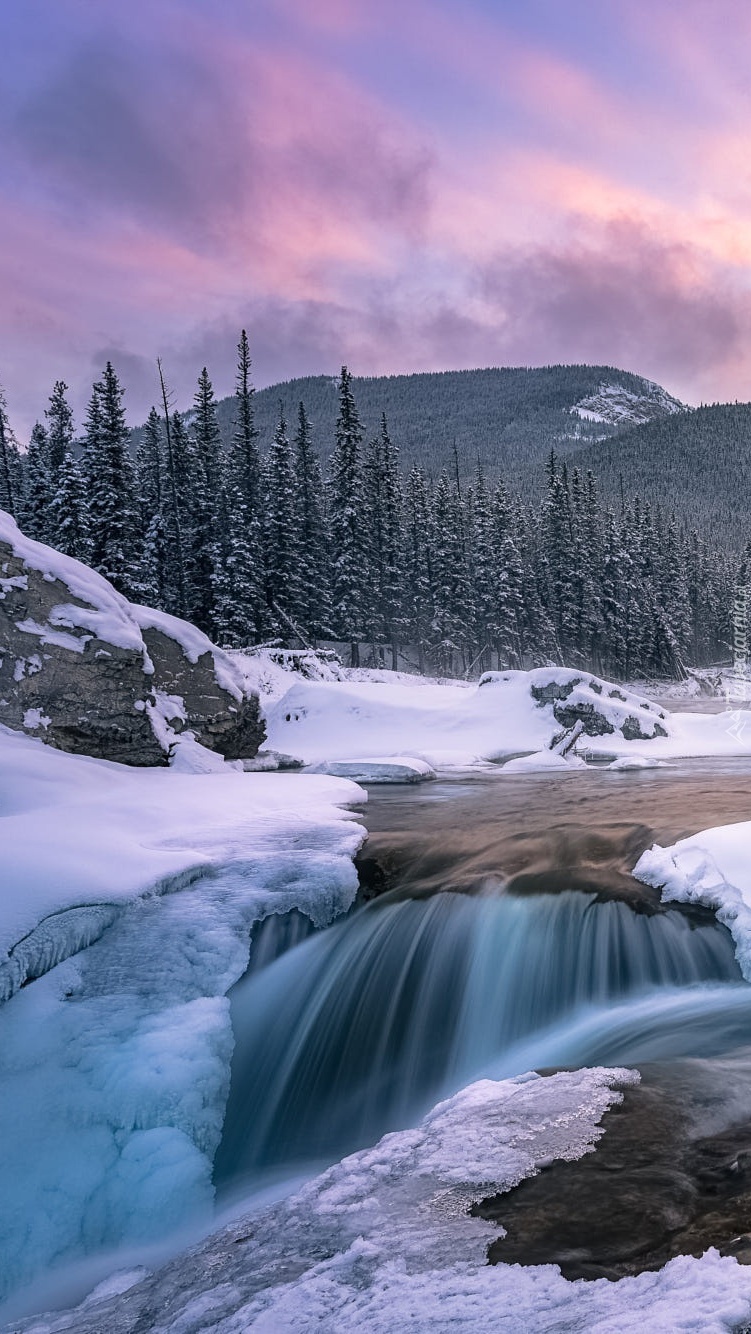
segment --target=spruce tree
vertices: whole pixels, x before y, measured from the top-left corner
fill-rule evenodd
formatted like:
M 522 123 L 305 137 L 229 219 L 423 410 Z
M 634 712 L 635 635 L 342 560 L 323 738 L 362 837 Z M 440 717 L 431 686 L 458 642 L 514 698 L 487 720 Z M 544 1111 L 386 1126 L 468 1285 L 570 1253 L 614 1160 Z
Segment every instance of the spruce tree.
M 48 465 L 48 448 L 47 433 L 43 425 L 37 421 L 32 430 L 24 462 L 22 495 L 18 507 L 18 522 L 23 532 L 33 539 L 54 545 L 57 534 L 55 516 L 52 509 L 53 491 Z
M 326 523 L 324 487 L 320 463 L 312 443 L 310 423 L 304 405 L 301 401 L 298 408 L 298 421 L 294 445 L 297 500 L 299 566 L 298 615 L 304 631 L 313 640 L 333 636 L 333 612 L 331 604 L 329 557 Z
M 605 515 L 603 538 L 601 588 L 602 628 L 600 670 L 619 676 L 626 672 L 627 648 L 624 634 L 625 610 L 623 601 L 630 576 L 630 563 L 622 547 L 613 509 L 608 508 Z
M 405 631 L 405 617 L 403 591 L 404 538 L 403 497 L 398 448 L 391 439 L 385 414 L 381 415 L 380 450 L 381 482 L 380 487 L 382 511 L 380 528 L 382 545 L 380 565 L 381 581 L 380 589 L 381 605 L 380 617 L 386 642 L 391 648 L 391 669 L 397 671 L 399 645 Z
M 102 378 L 94 386 L 87 417 L 85 447 L 93 565 L 126 596 L 137 598 L 140 592 L 139 576 L 140 556 L 134 478 L 129 453 L 129 435 L 122 403 L 123 391 L 111 363 L 107 362 Z
M 55 544 L 58 550 L 85 563 L 89 563 L 91 558 L 90 515 L 82 469 L 69 447 L 65 452 L 57 476 L 57 483 L 52 505 L 55 533 Z
M 68 386 L 62 381 L 56 381 L 45 414 L 48 422 L 47 433 L 47 467 L 55 485 L 67 451 L 71 449 L 73 442 L 73 414 L 66 397 Z
M 6 400 L 3 391 L 0 387 L 0 508 L 15 516 L 20 501 L 21 487 L 21 461 L 17 444 L 8 419 Z
M 138 505 L 141 518 L 141 526 L 144 534 L 154 516 L 162 513 L 164 494 L 164 446 L 162 422 L 154 406 L 151 407 L 136 454 L 136 472 Z
M 501 628 L 499 614 L 503 601 L 498 595 L 498 585 L 503 574 L 503 549 L 497 549 L 491 500 L 482 469 L 478 460 L 474 497 L 473 572 L 475 616 L 475 637 L 480 649 L 480 670 L 492 666 L 492 648 L 498 646 Z
M 255 425 L 253 401 L 255 391 L 251 381 L 251 362 L 246 331 L 243 329 L 237 351 L 237 366 L 235 396 L 235 416 L 229 454 L 229 469 L 232 480 L 242 490 L 248 515 L 258 516 L 260 505 L 261 469 L 258 447 L 258 432 Z
M 226 529 L 215 583 L 217 628 L 226 643 L 240 646 L 250 644 L 262 638 L 271 629 L 265 597 L 264 552 L 261 516 L 262 502 L 262 470 L 258 448 L 253 406 L 254 389 L 250 378 L 251 364 L 247 335 L 244 329 L 238 345 L 234 425 L 224 473 L 224 507 L 226 515 Z
M 214 623 L 216 588 L 221 578 L 222 548 L 226 533 L 220 531 L 219 517 L 222 510 L 220 436 L 213 388 L 206 369 L 202 369 L 194 402 L 194 415 L 190 437 L 190 460 L 189 464 L 191 549 L 188 576 L 188 608 L 190 617 L 204 631 L 211 634 Z
M 440 674 L 453 675 L 459 665 L 466 669 L 471 642 L 469 628 L 472 612 L 471 597 L 467 574 L 465 535 L 465 514 L 461 496 L 444 469 L 440 476 L 434 492 L 432 511 L 432 545 L 433 609 L 431 630 L 435 654 Z
M 406 622 L 405 636 L 417 647 L 419 672 L 424 674 L 430 649 L 433 581 L 430 512 L 430 502 L 427 480 L 422 469 L 413 468 L 407 477 L 404 502 L 404 610 Z
M 161 358 L 157 358 L 157 364 L 164 415 L 164 437 L 162 507 L 165 550 L 164 606 L 168 611 L 184 618 L 187 613 L 187 565 L 186 550 L 189 516 L 184 490 L 188 483 L 187 462 L 189 450 L 181 419 L 173 410 L 165 379 Z
M 279 423 L 266 462 L 267 487 L 265 505 L 265 566 L 267 598 L 275 633 L 286 641 L 296 632 L 292 627 L 297 627 L 301 601 L 300 578 L 300 555 L 298 521 L 298 501 L 293 457 L 283 407 L 281 403 Z
M 350 642 L 351 665 L 359 667 L 359 644 L 364 635 L 366 536 L 364 529 L 364 491 L 360 450 L 363 433 L 352 390 L 352 377 L 347 367 L 343 365 L 339 385 L 339 408 L 335 433 L 335 446 L 331 462 L 330 495 L 330 525 L 332 556 L 332 595 L 336 634 L 339 638 Z

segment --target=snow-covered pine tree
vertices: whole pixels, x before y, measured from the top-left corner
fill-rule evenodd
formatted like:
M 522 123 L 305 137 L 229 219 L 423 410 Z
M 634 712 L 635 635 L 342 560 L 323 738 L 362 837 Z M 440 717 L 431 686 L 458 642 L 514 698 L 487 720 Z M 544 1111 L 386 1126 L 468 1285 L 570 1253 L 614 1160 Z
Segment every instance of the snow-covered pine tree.
M 658 595 L 661 604 L 667 612 L 676 643 L 676 650 L 681 666 L 687 662 L 691 643 L 691 612 L 687 571 L 686 551 L 674 516 L 670 518 L 661 545 Z
M 480 654 L 479 669 L 483 670 L 492 666 L 492 650 L 498 646 L 500 635 L 498 585 L 503 572 L 503 553 L 497 547 L 492 503 L 483 471 L 478 458 L 474 494 L 473 519 L 473 571 L 475 624 L 474 631 Z
M 287 642 L 295 633 L 301 606 L 298 496 L 292 450 L 289 439 L 283 404 L 280 403 L 279 423 L 266 460 L 266 495 L 264 509 L 264 528 L 266 595 L 275 634 Z
M 496 599 L 497 626 L 495 635 L 500 667 L 518 668 L 522 666 L 524 650 L 528 646 L 534 656 L 535 649 L 539 652 L 536 637 L 538 628 L 530 614 L 534 609 L 525 605 L 525 589 L 534 587 L 533 581 L 525 579 L 524 566 L 514 538 L 510 530 L 505 536 L 497 564 L 498 580 Z
M 165 552 L 164 559 L 163 604 L 166 610 L 184 618 L 187 613 L 186 541 L 189 516 L 183 493 L 188 484 L 187 461 L 189 450 L 181 419 L 172 409 L 171 397 L 166 384 L 161 358 L 156 358 L 164 417 L 163 449 L 161 456 L 161 498 L 162 530 Z M 154 534 L 152 539 L 157 540 L 159 534 Z
M 605 514 L 602 547 L 602 568 L 600 584 L 602 623 L 601 649 L 599 666 L 602 671 L 619 677 L 625 673 L 627 658 L 627 649 L 624 632 L 625 615 L 624 594 L 630 579 L 630 561 L 623 550 L 615 515 L 612 509 L 608 508 Z
M 21 459 L 16 440 L 9 423 L 5 394 L 0 387 L 0 508 L 15 516 L 21 498 L 22 476 Z
M 460 667 L 466 670 L 471 644 L 469 628 L 472 616 L 471 591 L 467 577 L 465 515 L 461 497 L 444 469 L 440 476 L 433 495 L 432 524 L 433 609 L 431 631 L 439 672 L 450 676 Z
M 94 386 L 87 416 L 85 450 L 93 565 L 125 595 L 136 598 L 140 595 L 140 549 L 136 509 L 134 476 L 129 453 L 129 435 L 122 402 L 123 391 L 112 365 L 108 360 L 101 379 Z
M 385 640 L 391 651 L 391 670 L 398 671 L 398 655 L 406 624 L 404 604 L 403 569 L 405 540 L 404 536 L 403 493 L 399 462 L 398 446 L 391 440 L 385 413 L 381 417 L 380 447 L 382 519 L 380 524 L 382 545 L 381 564 L 381 619 Z
M 522 561 L 524 622 L 523 652 L 533 664 L 540 665 L 548 661 L 560 662 L 562 656 L 550 607 L 550 571 L 548 561 L 545 522 L 545 500 L 538 512 L 528 506 L 518 505 L 509 524 L 508 533 L 512 538 Z M 526 666 L 527 662 L 523 660 L 521 666 Z
M 363 508 L 362 523 L 364 542 L 365 579 L 363 589 L 363 614 L 364 636 L 370 642 L 373 666 L 383 666 L 383 644 L 385 633 L 383 618 L 384 553 L 383 530 L 383 484 L 380 437 L 376 436 L 366 447 L 363 460 Z
M 544 513 L 547 563 L 550 581 L 550 598 L 549 607 L 565 663 L 576 648 L 576 601 L 573 581 L 575 560 L 570 492 L 566 466 L 559 469 L 555 455 L 552 450 L 547 467 L 548 479 L 548 491 Z
M 219 428 L 213 387 L 205 366 L 199 377 L 194 403 L 194 415 L 190 435 L 190 557 L 187 594 L 189 618 L 207 633 L 213 632 L 216 588 L 221 575 L 221 545 L 225 536 L 219 530 L 222 479 Z
M 66 397 L 68 385 L 59 379 L 54 385 L 45 414 L 48 423 L 47 430 L 47 465 L 54 486 L 63 463 L 66 452 L 71 449 L 73 442 L 73 414 Z
M 35 540 L 55 545 L 57 536 L 55 517 L 52 507 L 53 497 L 53 487 L 48 467 L 48 448 L 47 433 L 43 425 L 37 422 L 32 429 L 23 467 L 23 488 L 18 507 L 18 523 L 24 533 Z
M 222 555 L 222 563 L 215 582 L 215 632 L 218 642 L 229 647 L 244 647 L 260 640 L 266 632 L 269 623 L 262 586 L 258 580 L 262 565 L 259 559 L 259 543 L 252 537 L 254 525 L 248 514 L 246 498 L 236 479 L 229 476 L 225 488 L 228 529 Z
M 352 377 L 347 367 L 343 365 L 339 385 L 339 409 L 335 431 L 335 445 L 331 462 L 329 519 L 330 523 L 332 566 L 332 600 L 337 638 L 350 641 L 351 662 L 353 666 L 359 666 L 359 644 L 364 635 L 366 562 L 367 546 L 364 528 L 364 492 L 360 450 L 363 433 L 352 389 Z
M 299 591 L 298 614 L 303 631 L 313 640 L 333 637 L 333 615 L 330 586 L 330 559 L 327 536 L 324 487 L 320 462 L 312 442 L 311 429 L 304 403 L 299 402 L 298 419 L 294 442 L 294 463 L 296 478 L 299 539 Z
M 242 330 L 237 350 L 237 365 L 235 395 L 235 412 L 233 429 L 229 452 L 229 470 L 232 480 L 243 492 L 247 514 L 257 520 L 259 515 L 261 491 L 261 470 L 258 446 L 258 432 L 255 425 L 253 400 L 255 391 L 251 379 L 251 361 L 246 331 Z
M 138 506 L 140 514 L 142 531 L 145 532 L 154 516 L 162 511 L 163 495 L 164 447 L 162 422 L 154 406 L 151 407 L 136 454 L 136 473 Z
M 170 553 L 164 514 L 165 502 L 165 449 L 161 418 L 152 405 L 136 454 L 135 470 L 141 552 L 140 595 L 146 604 L 165 608 L 170 575 Z
M 591 473 L 585 485 L 578 471 L 574 469 L 571 480 L 572 556 L 573 630 L 573 648 L 576 662 L 591 663 L 601 624 L 601 614 L 598 572 L 600 540 L 597 498 Z
M 224 468 L 224 507 L 226 515 L 226 528 L 215 584 L 216 603 L 215 614 L 217 632 L 223 643 L 237 646 L 248 645 L 262 638 L 271 629 L 265 597 L 263 536 L 261 520 L 262 494 L 262 472 L 257 443 L 258 433 L 255 427 L 253 405 L 254 390 L 250 378 L 251 364 L 247 334 L 243 329 L 238 346 L 233 435 Z
M 90 515 L 82 469 L 71 448 L 66 448 L 57 475 L 57 482 L 52 504 L 55 532 L 55 544 L 58 550 L 85 563 L 89 563 L 91 558 Z
M 195 465 L 193 444 L 182 414 L 172 409 L 164 382 L 161 363 L 159 367 L 164 407 L 165 473 L 164 507 L 165 533 L 168 555 L 165 594 L 165 609 L 183 618 L 189 615 L 189 593 L 191 586 L 192 552 L 192 517 L 193 477 Z
M 432 597 L 432 563 L 430 515 L 431 509 L 427 480 L 422 469 L 414 467 L 407 477 L 404 501 L 404 610 L 406 623 L 405 638 L 417 647 L 419 672 L 423 673 L 426 668 L 431 639 Z

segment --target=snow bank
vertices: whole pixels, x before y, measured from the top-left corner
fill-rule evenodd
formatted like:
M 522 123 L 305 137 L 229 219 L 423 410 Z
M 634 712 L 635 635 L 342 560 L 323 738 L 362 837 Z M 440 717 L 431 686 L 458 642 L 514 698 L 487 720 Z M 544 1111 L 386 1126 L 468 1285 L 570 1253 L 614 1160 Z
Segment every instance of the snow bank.
M 341 841 L 354 853 L 364 833 L 342 806 L 364 800 L 366 795 L 353 784 L 327 776 L 258 775 L 238 773 L 223 764 L 221 772 L 205 775 L 157 770 L 135 770 L 105 761 L 68 755 L 0 726 L 0 845 L 2 849 L 4 891 L 0 908 L 0 959 L 45 918 L 73 906 L 125 903 L 135 897 L 188 883 L 207 867 L 232 863 L 260 847 L 273 851 L 276 834 L 291 825 L 302 835 L 313 827 L 338 846 Z
M 423 760 L 402 756 L 396 757 L 384 756 L 377 759 L 369 758 L 342 760 L 325 760 L 309 767 L 307 772 L 327 774 L 351 779 L 356 782 L 376 784 L 387 783 L 414 783 L 436 778 L 436 771 Z
M 192 1220 L 209 1219 L 212 1203 L 211 1164 L 219 1139 L 228 1085 L 232 1037 L 227 991 L 247 967 L 252 926 L 270 914 L 298 909 L 322 926 L 353 903 L 358 879 L 351 859 L 365 833 L 346 805 L 366 797 L 355 784 L 327 776 L 251 775 L 231 770 L 209 775 L 133 769 L 62 753 L 0 728 L 0 832 L 4 890 L 0 904 L 0 987 L 12 997 L 0 1009 L 0 1297 L 56 1264 L 66 1266 L 98 1250 L 161 1238 Z
M 751 821 L 706 830 L 666 848 L 656 845 L 642 855 L 634 870 L 636 878 L 661 890 L 663 900 L 700 904 L 713 910 L 733 935 L 739 964 L 746 979 L 751 982 Z
M 628 751 L 633 738 L 652 738 L 671 725 L 659 706 L 589 674 L 562 669 L 487 673 L 478 684 L 429 682 L 413 678 L 409 685 L 380 672 L 380 679 L 339 682 L 297 682 L 282 697 L 266 707 L 268 746 L 314 764 L 326 760 L 352 760 L 367 754 L 375 758 L 407 756 L 423 759 L 433 767 L 509 759 L 521 754 L 545 750 L 566 730 L 582 719 L 588 734 L 594 731 L 604 735 L 581 738 L 588 744 L 606 740 Z
M 503 766 L 503 772 L 509 774 L 517 773 L 550 771 L 573 772 L 579 769 L 586 768 L 585 762 L 576 756 L 566 757 L 549 750 L 540 751 L 508 761 Z
M 655 738 L 639 744 L 639 751 L 654 759 L 667 760 L 681 758 L 742 757 L 751 755 L 751 712 L 745 704 L 742 708 L 730 708 L 719 713 L 705 713 L 682 711 L 669 714 L 665 726 L 669 736 Z M 619 735 L 590 737 L 579 749 L 591 755 L 614 758 L 628 754 L 634 750 L 633 744 L 625 743 Z

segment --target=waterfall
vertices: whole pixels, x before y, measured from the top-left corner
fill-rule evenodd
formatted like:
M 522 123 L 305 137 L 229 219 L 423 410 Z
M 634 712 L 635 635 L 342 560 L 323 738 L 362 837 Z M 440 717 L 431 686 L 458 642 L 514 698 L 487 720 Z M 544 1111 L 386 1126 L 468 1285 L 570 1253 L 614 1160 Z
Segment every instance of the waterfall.
M 741 997 L 733 1016 L 746 1005 L 746 1024 L 751 1013 L 751 988 L 742 985 L 729 934 L 715 923 L 694 925 L 678 910 L 647 917 L 616 901 L 597 903 L 593 895 L 571 892 L 526 897 L 438 894 L 429 899 L 373 904 L 343 922 L 307 940 L 238 983 L 232 997 L 235 1046 L 230 1096 L 214 1177 L 220 1187 L 268 1168 L 339 1155 L 409 1122 L 436 1099 L 501 1063 L 505 1074 L 544 1065 L 589 1063 L 587 1021 L 628 1001 L 663 991 L 682 1000 L 708 984 Z M 609 1060 L 607 1033 L 595 1023 L 589 1037 L 601 1063 Z M 615 1043 L 638 1057 L 638 1018 Z M 643 1022 L 656 1013 L 654 1002 L 647 1002 Z

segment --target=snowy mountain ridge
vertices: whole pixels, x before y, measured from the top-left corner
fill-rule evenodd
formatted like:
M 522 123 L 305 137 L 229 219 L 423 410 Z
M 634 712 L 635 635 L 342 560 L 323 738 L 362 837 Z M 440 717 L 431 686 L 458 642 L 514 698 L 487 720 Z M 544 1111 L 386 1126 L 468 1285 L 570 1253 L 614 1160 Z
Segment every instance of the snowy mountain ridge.
M 687 411 L 687 406 L 672 396 L 660 384 L 647 380 L 643 380 L 644 392 L 635 392 L 616 382 L 603 382 L 596 392 L 582 399 L 571 407 L 570 412 L 583 420 L 610 425 L 641 425 L 665 416 Z

